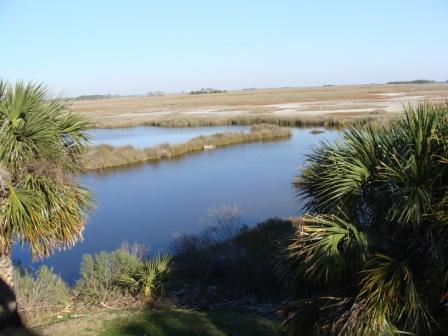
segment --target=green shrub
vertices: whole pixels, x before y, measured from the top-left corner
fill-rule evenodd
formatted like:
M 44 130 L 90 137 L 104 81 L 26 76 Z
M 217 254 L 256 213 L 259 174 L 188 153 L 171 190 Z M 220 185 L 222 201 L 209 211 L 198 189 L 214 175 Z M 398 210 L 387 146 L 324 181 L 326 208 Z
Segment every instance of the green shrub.
M 128 286 L 137 294 L 141 294 L 146 299 L 153 299 L 164 292 L 164 285 L 170 271 L 170 266 L 172 259 L 171 255 L 163 254 L 157 254 L 154 258 L 144 261 L 142 265 L 134 272 L 127 273 L 120 278 L 121 282 Z
M 284 246 L 284 242 L 293 232 L 293 224 L 288 220 L 273 218 L 259 224 L 251 229 L 241 224 L 238 231 L 229 230 L 229 226 L 224 223 L 216 224 L 216 230 L 211 230 L 209 226 L 202 232 L 198 234 L 182 235 L 174 240 L 175 262 L 175 278 L 188 282 L 198 282 L 201 287 L 200 295 L 205 295 L 206 287 L 212 286 L 217 288 L 219 294 L 227 298 L 236 298 L 245 295 L 254 295 L 260 298 L 271 298 L 283 293 L 283 289 L 278 280 L 275 270 L 275 261 L 280 251 Z M 223 234 L 219 233 L 218 237 L 228 237 L 225 239 L 210 239 L 210 230 L 215 234 L 220 229 L 224 228 Z M 230 231 L 235 232 L 231 237 L 225 235 Z
M 97 305 L 108 305 L 112 303 L 116 303 L 123 299 L 128 294 L 128 290 L 121 280 L 122 278 L 136 273 L 142 266 L 142 262 L 139 257 L 123 249 L 121 249 L 111 252 L 102 252 L 93 256 L 88 254 L 84 255 L 81 262 L 80 273 L 80 278 L 76 284 L 76 288 L 79 298 L 85 303 Z
M 59 312 L 66 308 L 72 304 L 72 297 L 70 289 L 59 276 L 53 273 L 52 270 L 45 266 L 41 266 L 37 271 L 32 272 L 15 268 L 13 273 L 14 287 L 17 297 L 19 310 L 24 317 L 28 320 L 34 320 L 37 316 L 41 319 Z

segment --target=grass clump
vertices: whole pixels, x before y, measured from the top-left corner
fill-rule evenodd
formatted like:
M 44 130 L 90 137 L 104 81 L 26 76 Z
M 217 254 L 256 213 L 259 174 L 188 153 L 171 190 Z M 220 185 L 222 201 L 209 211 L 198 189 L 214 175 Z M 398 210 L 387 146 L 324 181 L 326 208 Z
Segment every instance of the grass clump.
M 289 129 L 278 127 L 271 125 L 254 125 L 248 133 L 242 132 L 232 132 L 220 133 L 209 136 L 199 136 L 185 143 L 179 144 L 163 144 L 144 149 L 137 149 L 131 146 L 115 147 L 107 145 L 102 145 L 91 147 L 85 157 L 87 169 L 91 170 L 102 169 L 153 160 L 159 160 L 173 158 L 193 152 L 201 151 L 205 150 L 206 146 L 221 147 L 250 142 L 276 139 L 290 137 L 292 133 Z

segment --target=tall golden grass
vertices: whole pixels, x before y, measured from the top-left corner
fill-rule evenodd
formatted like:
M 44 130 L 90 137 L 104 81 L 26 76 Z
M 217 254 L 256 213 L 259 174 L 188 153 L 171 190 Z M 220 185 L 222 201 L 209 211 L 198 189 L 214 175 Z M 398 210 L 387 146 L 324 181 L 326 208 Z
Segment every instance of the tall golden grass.
M 226 117 L 216 117 L 212 116 L 200 117 L 188 117 L 176 116 L 167 118 L 153 119 L 136 118 L 134 119 L 119 119 L 113 120 L 95 121 L 94 127 L 99 128 L 117 128 L 141 126 L 172 127 L 202 127 L 215 126 L 238 125 L 247 126 L 261 124 L 267 124 L 285 127 L 313 127 L 340 128 L 349 125 L 357 126 L 372 122 L 379 123 L 384 123 L 396 118 L 397 114 L 387 113 L 389 114 L 379 113 L 346 113 L 342 114 L 313 116 L 302 116 L 298 117 L 288 116 L 274 116 L 266 114 L 262 115 Z
M 163 144 L 143 149 L 138 149 L 131 146 L 114 147 L 109 145 L 103 145 L 93 146 L 89 149 L 84 158 L 88 170 L 97 170 L 154 160 L 162 160 L 181 156 L 191 152 L 203 151 L 205 146 L 221 147 L 256 141 L 265 141 L 290 137 L 292 134 L 289 129 L 272 125 L 254 125 L 249 132 L 232 132 L 220 133 L 208 136 L 200 136 L 192 139 L 185 143 L 179 144 Z

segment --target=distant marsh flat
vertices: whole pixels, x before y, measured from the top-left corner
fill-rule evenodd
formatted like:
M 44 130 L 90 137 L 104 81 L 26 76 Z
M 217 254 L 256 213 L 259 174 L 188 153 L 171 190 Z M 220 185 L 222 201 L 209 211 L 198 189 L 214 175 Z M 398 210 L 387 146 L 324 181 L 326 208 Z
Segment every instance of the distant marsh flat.
M 348 120 L 364 118 L 373 119 L 386 119 L 402 111 L 403 104 L 425 100 L 444 101 L 448 100 L 448 84 L 442 83 L 430 84 L 374 85 L 361 85 L 297 88 L 264 89 L 231 91 L 225 93 L 197 95 L 183 94 L 173 94 L 162 96 L 145 96 L 123 97 L 95 100 L 82 100 L 73 102 L 73 109 L 91 118 L 97 127 L 117 127 L 147 125 L 176 127 L 258 123 L 261 117 L 269 122 L 288 120 L 288 126 L 301 125 L 295 121 L 301 120 L 304 125 L 320 124 L 326 121 L 328 125 L 337 124 L 338 120 Z

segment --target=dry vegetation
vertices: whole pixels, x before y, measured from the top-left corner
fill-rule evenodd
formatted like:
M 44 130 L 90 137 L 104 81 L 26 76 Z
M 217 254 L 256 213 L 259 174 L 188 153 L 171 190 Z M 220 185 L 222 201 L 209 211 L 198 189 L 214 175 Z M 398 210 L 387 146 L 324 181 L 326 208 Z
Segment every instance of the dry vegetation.
M 91 147 L 85 157 L 87 169 L 92 170 L 108 168 L 113 167 L 152 160 L 157 160 L 173 158 L 192 152 L 202 151 L 207 146 L 220 147 L 255 141 L 261 141 L 289 137 L 292 132 L 288 129 L 279 127 L 272 125 L 254 125 L 248 133 L 242 132 L 229 132 L 216 134 L 209 136 L 199 136 L 185 143 L 179 144 L 163 144 L 144 149 L 138 149 L 131 146 L 115 147 L 107 145 L 102 145 Z
M 140 125 L 172 127 L 183 127 L 229 125 L 249 125 L 264 122 L 284 126 L 316 126 L 337 127 L 345 123 L 362 123 L 366 121 L 389 119 L 403 110 L 403 104 L 424 100 L 443 101 L 448 100 L 448 84 L 440 83 L 425 84 L 375 85 L 337 86 L 323 87 L 267 89 L 231 91 L 225 93 L 201 95 L 179 94 L 152 97 L 148 96 L 112 98 L 108 99 L 75 101 L 73 105 L 74 110 L 86 115 L 92 119 L 96 127 L 128 127 Z

